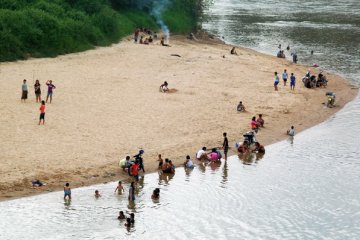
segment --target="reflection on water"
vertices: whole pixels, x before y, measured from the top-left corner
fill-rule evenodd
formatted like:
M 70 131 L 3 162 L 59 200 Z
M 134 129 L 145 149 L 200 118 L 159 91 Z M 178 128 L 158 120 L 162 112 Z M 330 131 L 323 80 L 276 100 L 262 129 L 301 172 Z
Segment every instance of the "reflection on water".
M 142 177 L 138 185 L 136 203 L 130 206 L 127 199 L 128 185 L 125 185 L 125 194 L 121 195 L 113 192 L 118 182 L 76 189 L 73 189 L 73 199 L 70 204 L 63 204 L 62 191 L 0 203 L 0 239 L 122 239 L 125 235 L 127 239 L 296 239 L 326 239 L 357 240 L 360 232 L 360 168 L 359 155 L 360 129 L 353 128 L 354 122 L 345 121 L 351 116 L 355 119 L 360 118 L 360 103 L 358 99 L 328 121 L 297 135 L 294 144 L 285 141 L 266 147 L 267 154 L 261 157 L 253 154 L 244 160 L 234 156 L 219 164 L 201 164 L 192 170 L 177 169 L 175 175 L 153 173 Z M 123 221 L 116 220 L 120 209 L 127 214 L 135 213 L 135 226 L 126 229 Z M 160 188 L 160 200 L 154 202 L 150 199 L 152 192 L 156 187 Z M 102 195 L 98 200 L 94 196 L 94 189 L 99 189 Z M 344 134 L 351 128 L 351 134 Z M 334 141 L 334 136 L 340 140 Z

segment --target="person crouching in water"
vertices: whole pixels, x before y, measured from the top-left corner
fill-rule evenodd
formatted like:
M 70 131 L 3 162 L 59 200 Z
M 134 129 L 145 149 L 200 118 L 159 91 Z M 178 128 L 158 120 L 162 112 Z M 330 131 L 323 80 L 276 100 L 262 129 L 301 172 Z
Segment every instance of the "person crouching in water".
M 238 148 L 238 152 L 240 153 L 244 153 L 248 152 L 249 148 L 249 145 L 247 141 L 244 141 L 243 144 L 241 144 Z
M 222 158 L 221 157 L 216 149 L 217 148 L 213 148 L 211 153 L 208 155 L 208 159 L 211 161 L 218 161 Z
M 255 144 L 255 150 L 254 148 L 253 152 L 261 153 L 259 154 L 264 154 L 265 152 L 265 150 L 264 146 L 257 142 Z
M 161 189 L 157 188 L 153 191 L 153 193 L 151 197 L 153 200 L 159 200 L 160 196 L 160 190 Z
M 160 87 L 160 89 L 159 87 L 160 92 L 164 92 L 164 93 L 169 91 L 168 84 L 166 80 Z
M 194 166 L 193 162 L 188 154 L 186 157 L 186 161 L 184 163 L 185 168 L 192 169 L 194 168 Z

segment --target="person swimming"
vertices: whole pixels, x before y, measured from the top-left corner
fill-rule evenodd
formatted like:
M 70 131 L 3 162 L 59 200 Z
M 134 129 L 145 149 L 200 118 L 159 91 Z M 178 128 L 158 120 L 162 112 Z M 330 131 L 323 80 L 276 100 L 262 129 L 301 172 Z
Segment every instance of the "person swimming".
M 115 190 L 116 193 L 117 191 L 119 195 L 123 193 L 124 191 L 124 187 L 122 185 L 122 181 L 120 181 L 119 180 L 118 185 Z
M 120 211 L 119 213 L 118 220 L 122 220 L 126 218 L 123 211 Z
M 98 190 L 95 190 L 95 198 L 97 198 L 101 197 L 101 195 Z

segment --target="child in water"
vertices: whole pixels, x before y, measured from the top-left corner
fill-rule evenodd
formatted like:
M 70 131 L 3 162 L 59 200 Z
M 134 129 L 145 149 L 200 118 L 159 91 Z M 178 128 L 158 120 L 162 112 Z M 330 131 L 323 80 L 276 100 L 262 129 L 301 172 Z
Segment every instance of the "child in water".
M 123 211 L 120 211 L 119 213 L 118 220 L 122 220 L 126 218 Z
M 160 197 L 160 190 L 161 189 L 157 188 L 153 191 L 153 193 L 151 197 L 153 200 L 158 200 Z
M 126 218 L 126 223 L 124 225 L 128 228 L 132 227 L 131 226 L 131 219 L 130 218 Z
M 158 155 L 158 160 L 157 161 L 159 162 L 158 167 L 158 169 L 162 169 L 163 164 L 163 160 L 161 154 Z
M 98 190 L 95 190 L 95 198 L 97 198 L 101 197 L 101 195 Z
M 71 189 L 69 185 L 69 183 L 66 183 L 64 187 L 64 200 L 66 200 L 68 196 L 68 201 L 69 200 L 71 200 Z
M 119 180 L 118 185 L 115 190 L 115 192 L 118 191 L 118 194 L 122 194 L 124 191 L 124 187 L 122 185 L 122 181 L 120 181 Z

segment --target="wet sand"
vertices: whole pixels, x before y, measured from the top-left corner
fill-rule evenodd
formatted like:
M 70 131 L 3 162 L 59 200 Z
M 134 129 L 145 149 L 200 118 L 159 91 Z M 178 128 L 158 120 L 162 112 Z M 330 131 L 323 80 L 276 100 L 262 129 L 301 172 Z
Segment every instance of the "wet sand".
M 298 132 L 323 121 L 340 109 L 359 92 L 341 77 L 326 72 L 329 82 L 328 88 L 305 89 L 300 80 L 309 67 L 292 64 L 286 60 L 262 54 L 249 49 L 237 48 L 238 56 L 228 54 L 232 47 L 212 40 L 194 42 L 179 36 L 171 39 L 171 47 L 161 47 L 158 42 L 150 46 L 133 44 L 131 40 L 125 40 L 113 46 L 54 58 L 37 59 L 0 64 L 0 85 L 0 200 L 62 189 L 65 182 L 70 182 L 72 187 L 94 184 L 128 178 L 118 167 L 118 161 L 128 155 L 135 155 L 140 147 L 145 150 L 144 160 L 146 172 L 157 171 L 157 153 L 180 165 L 188 154 L 192 156 L 203 146 L 221 147 L 223 131 L 228 133 L 230 147 L 242 139 L 242 134 L 250 128 L 250 118 L 262 112 L 265 120 L 265 128 L 260 131 L 257 138 L 261 143 L 267 145 L 286 138 L 286 130 L 293 124 Z M 33 88 L 33 78 L 41 81 L 43 98 L 46 94 L 45 80 L 52 79 L 56 87 L 52 104 L 47 104 L 46 126 L 37 126 L 40 105 L 36 103 Z M 274 71 L 282 72 L 284 68 L 298 76 L 296 90 L 292 92 L 289 86 L 283 87 L 281 80 L 278 93 L 273 88 Z M 323 106 L 326 91 L 336 91 L 337 107 L 329 109 Z M 20 102 L 22 79 L 27 79 L 29 86 L 29 100 L 25 103 Z M 166 80 L 174 93 L 164 94 L 159 92 L 159 85 Z M 32 189 L 31 179 L 39 179 L 47 184 L 45 189 Z M 246 105 L 247 113 L 237 113 L 235 107 L 240 100 Z M 182 57 L 170 56 L 176 53 Z

